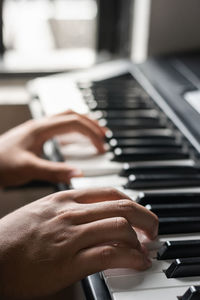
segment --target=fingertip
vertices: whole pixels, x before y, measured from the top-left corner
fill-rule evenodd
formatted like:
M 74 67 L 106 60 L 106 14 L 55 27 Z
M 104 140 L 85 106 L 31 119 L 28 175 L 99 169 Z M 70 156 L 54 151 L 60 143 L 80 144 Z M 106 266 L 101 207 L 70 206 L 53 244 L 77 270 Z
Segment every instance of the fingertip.
M 107 151 L 103 148 L 98 150 L 99 154 L 103 154 Z
M 73 169 L 75 170 L 71 170 L 68 174 L 69 179 L 70 178 L 77 177 L 83 177 L 83 173 L 82 170 L 78 169 Z
M 142 271 L 144 271 L 148 269 L 152 266 L 152 262 L 150 258 L 147 256 L 143 254 L 142 259 L 141 261 L 140 259 L 140 264 L 137 269 L 137 270 Z
M 105 146 L 103 145 L 99 145 L 97 148 L 99 154 L 104 154 L 107 150 Z
M 152 262 L 149 258 L 145 258 L 144 261 L 144 269 L 147 269 L 151 267 L 152 266 Z

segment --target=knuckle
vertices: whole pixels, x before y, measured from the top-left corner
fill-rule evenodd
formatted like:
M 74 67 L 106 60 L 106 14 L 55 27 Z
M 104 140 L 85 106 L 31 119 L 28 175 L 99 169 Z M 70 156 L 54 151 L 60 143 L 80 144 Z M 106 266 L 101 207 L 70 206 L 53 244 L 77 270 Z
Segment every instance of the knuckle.
M 73 198 L 73 191 L 69 190 L 70 191 L 62 191 L 52 194 L 51 197 L 53 197 L 56 202 L 61 203 L 66 203 L 68 204 Z
M 36 136 L 40 136 L 42 133 L 42 128 L 44 125 L 46 121 L 46 118 L 45 118 L 41 120 L 33 120 L 27 121 L 29 122 L 28 124 L 31 132 L 32 131 L 35 135 Z
M 75 114 L 74 113 L 71 117 L 72 123 L 75 125 L 77 125 L 81 123 L 81 119 L 79 115 Z
M 103 269 L 109 268 L 109 267 L 111 264 L 111 260 L 113 257 L 115 253 L 115 249 L 111 246 L 107 246 L 103 248 L 100 253 L 101 258 L 102 268 Z
M 134 215 L 136 211 L 136 208 L 132 200 L 124 199 L 120 199 L 122 200 L 118 200 L 118 206 L 121 211 L 128 215 Z
M 62 211 L 59 212 L 58 217 L 62 220 L 64 220 L 68 222 L 69 223 L 73 223 L 74 220 L 76 216 L 76 213 L 74 209 L 72 208 L 68 209 L 67 208 L 67 212 L 66 210 Z
M 71 109 L 69 109 L 65 112 L 68 114 L 75 114 L 76 116 L 76 112 Z
M 154 217 L 152 223 L 152 231 L 154 235 L 157 235 L 158 231 L 159 223 L 159 219 L 157 215 L 154 215 Z
M 119 198 L 120 194 L 120 193 L 117 189 L 113 188 L 107 188 L 107 192 L 114 198 Z
M 122 217 L 117 217 L 115 221 L 115 224 L 116 230 L 122 230 L 122 232 L 125 228 L 126 230 L 128 226 L 129 227 L 128 221 L 124 218 Z
M 54 193 L 50 195 L 49 194 L 49 198 L 53 201 L 58 203 L 62 202 L 64 197 L 65 197 L 66 192 L 65 192 L 59 191 L 61 192 Z
M 107 188 L 107 192 L 114 198 L 119 199 L 125 199 L 130 200 L 128 196 L 122 192 L 115 188 Z

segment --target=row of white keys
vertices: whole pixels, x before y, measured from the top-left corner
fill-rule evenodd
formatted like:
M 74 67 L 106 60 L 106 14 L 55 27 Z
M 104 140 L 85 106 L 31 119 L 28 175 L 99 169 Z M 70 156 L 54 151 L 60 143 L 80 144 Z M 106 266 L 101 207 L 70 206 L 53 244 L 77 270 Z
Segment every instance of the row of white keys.
M 152 295 L 153 299 L 159 299 L 158 296 L 162 294 L 165 295 L 166 291 L 170 290 L 170 297 L 165 299 L 176 299 L 175 295 L 176 296 L 181 295 L 192 285 L 199 285 L 200 277 L 181 278 L 175 279 L 168 279 L 163 271 L 167 269 L 171 265 L 172 260 L 165 260 L 161 261 L 153 259 L 151 268 L 145 271 L 141 272 L 129 269 L 119 269 L 105 270 L 102 274 L 106 284 L 114 300 L 123 299 L 122 296 L 123 294 L 127 300 L 141 300 L 145 299 L 144 297 L 148 295 L 148 291 Z M 153 242 L 154 246 L 151 245 L 150 248 L 155 249 L 168 240 L 172 241 L 175 240 L 194 240 L 200 238 L 200 234 L 182 234 L 180 235 L 168 235 L 159 237 L 157 242 Z M 156 257 L 156 250 L 153 250 L 150 255 L 152 257 Z M 177 293 L 179 289 L 176 288 L 179 287 L 183 293 Z
M 149 250 L 150 252 L 150 258 L 153 259 L 153 263 L 151 268 L 143 272 L 148 273 L 157 273 L 161 272 L 161 270 L 168 268 L 170 263 L 171 263 L 171 260 L 156 260 L 157 252 L 160 247 L 167 241 L 172 241 L 191 240 L 195 240 L 200 239 L 200 234 L 198 233 L 194 233 L 192 234 L 182 234 L 176 235 L 178 234 L 171 235 L 159 236 L 155 241 L 144 243 Z M 130 276 L 134 275 L 134 276 L 139 274 L 141 273 L 137 271 L 132 269 L 127 269 L 123 268 L 117 269 L 118 268 L 114 269 L 109 269 L 102 272 L 102 273 L 105 279 L 106 278 L 118 276 L 130 275 Z
M 123 168 L 125 164 L 119 162 L 113 161 L 114 156 L 113 152 L 107 152 L 104 154 L 98 155 L 93 145 L 89 142 L 87 138 L 80 135 L 81 134 L 74 134 L 62 136 L 58 139 L 59 148 L 62 156 L 67 163 L 72 165 L 82 170 L 85 177 L 88 177 L 106 175 L 119 174 Z M 146 161 L 142 161 L 134 162 L 135 166 L 156 166 L 160 165 L 165 166 L 194 166 L 194 161 L 190 159 L 186 159 L 184 160 Z
M 128 292 L 130 291 L 118 293 L 114 293 L 111 295 L 113 300 L 160 300 L 177 300 L 177 296 L 181 296 L 186 292 L 187 288 L 187 287 L 183 286 L 185 287 L 171 287 L 145 290 L 141 291 L 134 291 Z
M 136 275 L 130 275 L 118 276 L 108 277 L 104 279 L 107 286 L 111 294 L 112 293 L 117 293 L 127 291 L 139 291 L 146 290 L 163 288 L 178 287 L 186 287 L 186 288 L 192 285 L 199 285 L 200 280 L 200 276 L 195 277 L 179 278 L 172 278 L 168 279 L 165 274 L 164 272 L 150 273 L 151 272 L 144 273 L 146 272 L 140 272 Z

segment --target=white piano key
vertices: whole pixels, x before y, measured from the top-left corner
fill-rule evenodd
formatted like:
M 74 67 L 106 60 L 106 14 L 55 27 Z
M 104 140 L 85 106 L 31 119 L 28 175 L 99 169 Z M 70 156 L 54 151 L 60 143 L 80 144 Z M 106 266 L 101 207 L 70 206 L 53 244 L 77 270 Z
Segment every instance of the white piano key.
M 115 293 L 112 296 L 113 300 L 144 300 L 148 299 L 152 300 L 157 299 L 169 300 L 176 299 L 177 296 L 183 295 L 187 288 L 191 285 L 199 283 L 200 278 L 195 277 L 183 279 L 167 279 L 162 269 L 168 268 L 169 262 L 165 261 L 158 261 L 154 260 L 151 268 L 143 272 L 139 272 L 129 269 L 121 269 L 107 270 L 103 272 L 104 277 L 110 291 Z M 126 183 L 127 179 L 119 177 L 118 175 L 122 168 L 123 164 L 111 161 L 114 155 L 110 152 L 103 155 L 96 155 L 96 149 L 87 141 L 82 141 L 79 135 L 77 143 L 60 146 L 61 152 L 67 163 L 83 170 L 85 178 L 76 178 L 72 179 L 72 186 L 77 189 L 81 188 L 100 187 L 105 187 L 109 186 L 116 187 L 124 192 L 134 200 L 135 200 L 139 192 L 131 190 L 124 190 L 122 186 Z M 45 84 L 39 82 L 38 87 L 40 91 L 40 98 L 42 102 L 43 109 L 47 115 L 49 115 L 69 109 L 73 109 L 81 113 L 88 113 L 89 109 L 85 103 L 81 94 L 77 87 L 74 79 L 85 78 L 85 71 L 82 75 L 60 75 L 51 79 L 44 79 Z M 182 235 L 169 235 L 159 237 L 156 241 L 151 242 L 147 244 L 148 249 L 153 250 L 157 250 L 166 240 L 175 240 L 200 238 L 199 234 Z M 139 165 L 143 166 L 147 165 L 152 166 L 161 164 L 171 166 L 177 165 L 194 166 L 194 160 L 171 160 L 173 161 L 135 162 L 135 166 Z M 121 66 L 117 71 L 113 64 L 107 70 L 103 65 L 99 76 L 97 71 L 88 71 L 88 79 L 94 79 L 94 77 L 105 79 L 105 72 L 108 71 L 107 77 L 114 75 L 121 70 Z M 145 191 L 157 193 L 163 192 L 168 194 L 172 192 L 200 192 L 200 188 L 182 188 L 178 189 L 173 189 L 147 190 Z M 164 133 L 172 134 L 172 130 L 166 129 Z M 73 99 L 73 101 L 67 101 L 67 99 Z
M 73 188 L 78 189 L 85 188 L 104 187 L 113 187 L 122 186 L 126 184 L 127 182 L 127 178 L 120 177 L 117 175 L 108 175 L 106 176 L 100 176 L 76 178 L 72 178 L 71 181 Z M 103 181 L 102 178 L 103 177 Z
M 173 279 L 175 278 L 169 279 L 167 278 L 164 273 L 148 273 L 142 272 L 135 276 L 128 275 L 122 276 L 115 276 L 104 278 L 106 284 L 108 288 L 112 293 L 116 292 L 133 291 L 137 291 L 153 289 L 159 288 L 182 287 L 187 287 L 191 285 L 198 285 L 200 280 L 200 276 L 196 277 L 180 278 Z
M 60 145 L 60 149 L 61 154 L 66 162 L 71 165 L 80 169 L 83 171 L 84 176 L 88 177 L 104 175 L 115 174 L 119 174 L 123 167 L 122 163 L 111 161 L 114 155 L 110 152 L 106 152 L 105 154 L 98 154 L 94 146 L 85 138 L 80 135 L 75 134 L 69 139 L 63 140 L 62 136 L 60 139 L 60 144 L 62 138 L 62 143 L 65 142 L 65 145 Z M 78 138 L 78 143 L 76 142 Z
M 69 164 L 82 170 L 85 177 L 109 175 L 110 174 L 119 174 L 123 168 L 124 164 L 119 162 L 112 161 L 114 155 L 111 151 L 104 154 L 98 155 L 94 147 L 87 138 L 84 137 L 79 134 L 72 134 L 69 136 L 68 134 L 66 137 L 61 136 L 58 140 L 59 148 L 64 160 Z M 143 166 L 147 165 L 153 166 L 161 164 L 171 166 L 177 165 L 194 166 L 194 161 L 189 159 L 187 160 L 182 160 L 160 161 L 150 161 L 142 162 L 144 161 L 134 162 L 135 166 Z M 63 146 L 63 140 L 66 143 Z
M 177 300 L 177 296 L 181 296 L 186 292 L 187 288 L 188 287 L 174 287 L 170 288 L 165 288 L 153 289 L 141 291 L 122 292 L 120 293 L 113 293 L 112 298 L 114 300 L 156 300 Z
M 124 290 L 124 283 L 125 285 L 125 291 L 127 287 L 131 289 L 132 288 L 136 289 L 140 287 L 141 283 L 145 285 L 140 288 L 143 288 L 151 288 L 149 282 L 149 277 L 156 273 L 160 273 L 162 280 L 157 282 L 158 283 L 152 282 L 155 283 L 154 288 L 158 287 L 162 287 L 167 285 L 166 280 L 168 280 L 163 272 L 163 270 L 167 269 L 170 264 L 171 264 L 172 260 L 159 261 L 153 258 L 152 263 L 152 267 L 147 270 L 140 272 L 130 269 L 111 269 L 103 271 L 102 274 L 110 291 L 111 288 L 115 290 L 116 287 L 119 287 Z M 200 239 L 200 234 L 183 234 L 179 235 L 169 235 L 158 237 L 156 241 L 151 242 L 147 245 L 149 249 L 156 249 L 150 252 L 150 257 L 156 257 L 157 250 L 165 241 L 169 240 L 173 241 L 174 240 L 185 240 Z M 188 279 L 188 286 L 193 284 L 197 277 L 193 277 Z M 181 284 L 185 284 L 185 281 L 187 281 L 187 277 L 181 280 Z M 180 284 L 180 281 L 176 281 L 172 284 L 175 285 Z M 153 288 L 153 284 L 152 287 Z
M 151 249 L 150 256 L 152 258 L 156 258 L 157 252 L 158 249 L 167 241 L 191 240 L 200 239 L 200 234 L 196 233 L 198 234 L 184 234 L 163 236 L 159 236 L 156 240 L 152 242 L 148 240 L 148 244 L 146 244 L 146 246 L 150 251 Z M 126 269 L 120 268 L 122 269 L 109 269 L 102 272 L 102 273 L 105 278 L 115 276 L 123 276 L 130 275 L 134 276 L 142 273 L 132 269 Z M 167 268 L 171 262 L 171 260 L 163 261 L 158 260 L 154 259 L 152 263 L 152 267 L 144 272 L 145 274 L 158 273 Z
M 180 234 L 166 235 L 158 236 L 158 238 L 157 239 L 153 241 L 149 241 L 146 243 L 146 247 L 150 250 L 157 250 L 167 241 L 172 241 L 187 240 L 191 240 L 200 239 L 200 234 L 198 233 L 190 233 L 188 234 Z
M 132 277 L 139 276 L 142 274 L 145 276 L 149 276 L 152 274 L 157 273 L 161 273 L 170 266 L 171 262 L 172 262 L 171 260 L 167 261 L 158 261 L 154 260 L 152 264 L 152 267 L 144 271 L 140 272 L 137 271 L 132 269 L 112 269 L 106 270 L 102 272 L 103 276 L 105 279 L 106 280 L 109 278 L 120 276 L 130 276 Z
M 88 106 L 86 105 L 84 100 L 80 91 L 77 87 L 76 83 L 70 80 L 62 81 L 63 80 L 58 80 L 54 79 L 56 80 L 51 81 L 51 83 L 46 85 L 44 84 L 40 85 L 39 90 L 41 104 L 42 102 L 43 109 L 46 115 L 53 115 L 57 113 L 60 113 L 69 109 L 77 112 L 85 114 L 89 112 Z

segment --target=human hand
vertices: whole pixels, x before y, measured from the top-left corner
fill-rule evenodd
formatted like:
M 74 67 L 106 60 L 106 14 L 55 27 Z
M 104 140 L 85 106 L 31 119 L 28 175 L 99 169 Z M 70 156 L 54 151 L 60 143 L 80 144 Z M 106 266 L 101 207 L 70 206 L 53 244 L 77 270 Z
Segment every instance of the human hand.
M 55 293 L 90 274 L 110 268 L 130 268 L 141 270 L 148 268 L 151 264 L 147 256 L 147 252 L 139 242 L 134 228 L 140 229 L 151 239 L 156 237 L 158 229 L 157 217 L 140 205 L 135 203 L 124 194 L 113 189 L 98 189 L 96 190 L 74 190 L 56 193 L 32 203 L 16 211 L 0 220 L 0 296 L 4 299 L 31 299 Z
M 31 120 L 15 128 L 0 136 L 0 186 L 10 186 L 23 184 L 33 180 L 43 180 L 53 182 L 60 182 L 69 183 L 71 178 L 82 176 L 82 171 L 70 166 L 65 163 L 57 162 L 51 162 L 40 158 L 42 151 L 44 142 L 56 135 L 65 133 L 78 132 L 88 137 L 96 148 L 98 152 L 103 153 L 104 151 L 104 146 L 105 128 L 100 127 L 96 121 L 92 120 L 85 116 L 70 111 L 56 115 L 50 117 L 46 117 L 40 120 Z

